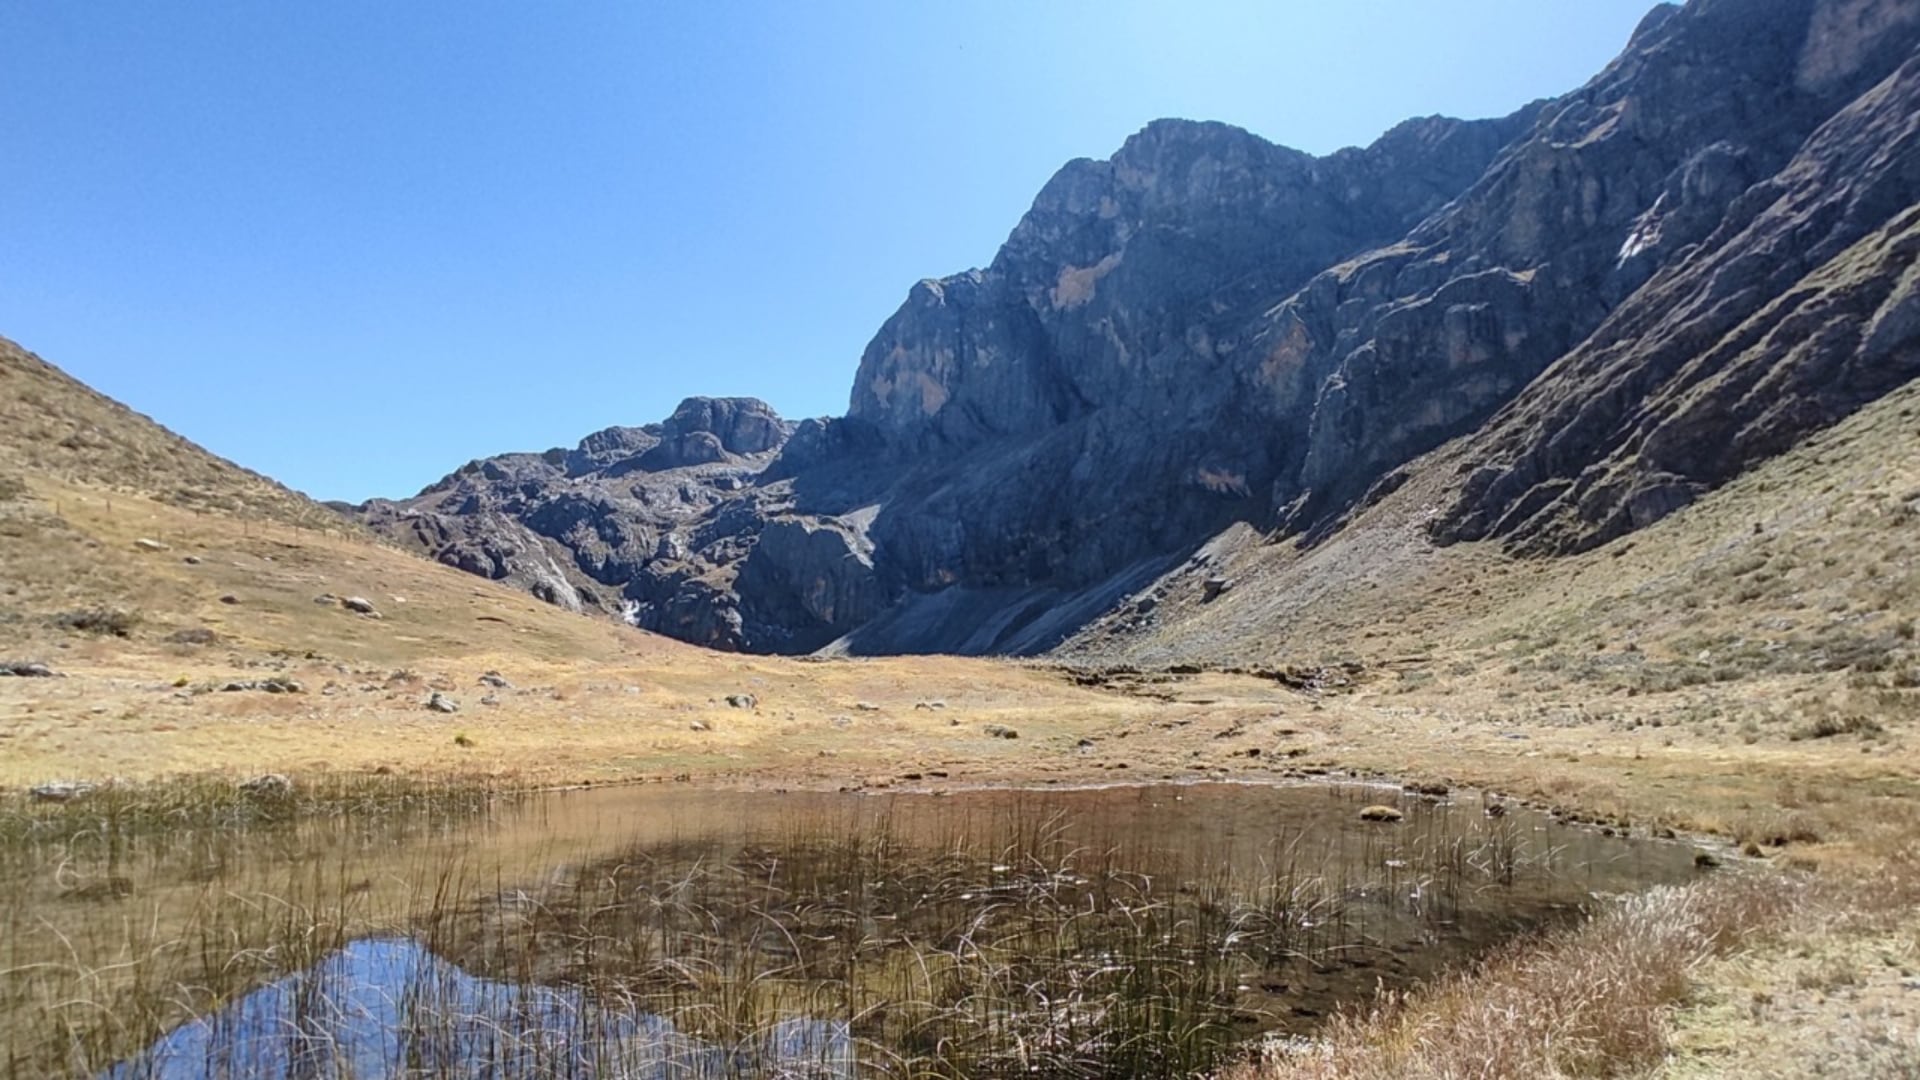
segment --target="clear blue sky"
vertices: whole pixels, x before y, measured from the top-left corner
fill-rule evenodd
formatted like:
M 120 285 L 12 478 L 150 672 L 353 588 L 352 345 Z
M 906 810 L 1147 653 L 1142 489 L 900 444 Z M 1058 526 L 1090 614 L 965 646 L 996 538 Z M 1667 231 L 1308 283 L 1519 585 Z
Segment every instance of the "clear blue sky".
M 12 0 L 0 7 L 0 332 L 211 449 L 324 499 L 409 494 L 476 455 L 567 444 L 604 425 L 659 420 L 687 394 L 753 394 L 793 417 L 842 413 L 860 351 L 916 280 L 986 263 L 1051 172 L 1073 156 L 1105 157 L 1145 122 L 1163 115 L 1222 120 L 1313 153 L 1366 142 L 1409 115 L 1492 116 L 1581 84 L 1622 48 L 1648 0 L 1016 2 L 565 2 Z

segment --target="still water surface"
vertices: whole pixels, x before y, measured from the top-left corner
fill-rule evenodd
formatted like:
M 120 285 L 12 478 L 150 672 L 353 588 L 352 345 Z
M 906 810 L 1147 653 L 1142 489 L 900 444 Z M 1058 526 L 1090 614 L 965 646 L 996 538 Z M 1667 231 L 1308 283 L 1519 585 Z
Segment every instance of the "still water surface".
M 8 1074 L 179 1077 L 1185 1076 L 1211 1068 L 1259 1038 L 1310 1034 L 1330 1012 L 1430 978 L 1495 945 L 1642 888 L 1692 877 L 1692 850 L 1681 844 L 1600 836 L 1515 809 L 1489 818 L 1478 798 L 1439 802 L 1366 787 L 1202 785 L 873 795 L 707 791 L 650 787 L 559 793 L 518 800 L 479 817 L 329 822 L 129 839 L 77 834 L 11 853 L 0 959 L 0 1032 Z M 1362 822 L 1361 805 L 1395 804 L 1403 822 Z

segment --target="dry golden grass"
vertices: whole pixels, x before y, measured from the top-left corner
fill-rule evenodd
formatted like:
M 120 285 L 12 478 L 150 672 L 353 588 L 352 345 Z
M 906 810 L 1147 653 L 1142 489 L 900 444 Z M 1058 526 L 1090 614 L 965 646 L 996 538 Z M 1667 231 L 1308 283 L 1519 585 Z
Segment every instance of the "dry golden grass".
M 716 772 L 853 775 L 871 767 L 904 772 L 962 762 L 978 772 L 1078 737 L 1068 734 L 1148 711 L 1151 703 L 1083 690 L 1038 667 L 947 658 L 823 662 L 718 654 L 546 605 L 522 593 L 344 534 L 205 515 L 133 496 L 34 479 L 31 498 L 0 505 L 0 557 L 19 573 L 0 598 L 0 615 L 14 631 L 9 653 L 51 663 L 67 679 L 0 679 L 0 783 L 25 784 L 62 776 L 148 779 L 201 770 L 304 771 L 375 768 L 557 782 Z M 132 616 L 128 637 L 86 633 L 55 625 L 65 611 L 113 609 Z M 206 692 L 231 680 L 294 678 L 304 693 Z M 313 599 L 324 594 L 367 597 L 383 615 L 374 620 Z M 461 704 L 450 716 L 424 708 L 435 689 Z M 989 739 L 981 730 L 990 722 L 1013 726 L 1020 740 Z M 213 633 L 209 645 L 177 644 L 178 634 Z M 479 678 L 497 670 L 513 686 L 495 689 Z M 753 695 L 752 709 L 728 706 L 733 695 Z
M 123 405 L 98 394 L 10 340 L 0 337 L 0 466 L 0 503 L 27 476 L 82 482 L 104 490 L 142 495 L 183 507 L 342 530 L 346 523 L 320 506 L 270 480 L 209 453 Z
M 381 546 L 301 497 L 208 455 L 0 342 L 0 659 L 48 661 L 65 679 L 0 679 L 0 786 L 49 780 L 368 771 L 534 784 L 671 778 L 811 786 L 1132 780 L 1210 776 L 1256 779 L 1340 769 L 1496 791 L 1611 828 L 1712 832 L 1795 873 L 1816 869 L 1830 888 L 1773 891 L 1797 902 L 1777 910 L 1738 881 L 1635 902 L 1580 933 L 1506 955 L 1475 975 L 1336 1026 L 1327 1045 L 1272 1066 L 1287 1075 L 1588 1076 L 1644 1066 L 1683 1036 L 1732 1030 L 1711 1003 L 1741 980 L 1821 984 L 1821 961 L 1888 929 L 1845 898 L 1883 895 L 1898 854 L 1920 827 L 1919 657 L 1913 624 L 1920 611 L 1920 449 L 1911 436 L 1920 387 L 1901 392 L 1668 521 L 1579 559 L 1519 563 L 1484 545 L 1431 550 L 1417 528 L 1435 493 L 1417 479 L 1326 546 L 1305 553 L 1228 538 L 1220 553 L 1237 586 L 1210 606 L 1175 598 L 1126 657 L 1171 660 L 1201 653 L 1255 664 L 1358 659 L 1364 670 L 1351 690 L 1308 694 L 1253 675 L 1194 674 L 1081 686 L 1049 666 L 947 658 L 817 661 L 715 654 L 538 603 L 526 595 Z M 1810 957 L 1721 955 L 1730 925 Z M 301 681 L 303 694 L 196 691 L 269 675 Z M 313 601 L 320 594 L 365 596 L 383 613 L 378 621 Z M 106 612 L 126 636 L 72 627 L 74 612 Z M 1868 929 L 1810 937 L 1802 925 L 1843 926 L 1851 910 Z M 424 707 L 436 689 L 461 703 L 451 716 Z M 1524 997 L 1553 990 L 1549 1008 L 1521 1008 Z M 987 724 L 1016 728 L 1019 739 L 988 737 Z M 479 682 L 490 670 L 512 681 L 508 690 Z
M 1541 942 L 1523 943 L 1416 997 L 1383 999 L 1370 1013 L 1338 1017 L 1319 1041 L 1273 1048 L 1265 1059 L 1225 1073 L 1228 1080 L 1285 1080 L 1500 1077 L 1556 1078 L 1626 1074 L 1655 1064 L 1665 1050 L 1666 1010 L 1687 997 L 1694 966 L 1776 926 L 1796 903 L 1795 891 L 1756 875 L 1740 875 L 1705 885 L 1661 889 L 1627 899 L 1575 931 Z

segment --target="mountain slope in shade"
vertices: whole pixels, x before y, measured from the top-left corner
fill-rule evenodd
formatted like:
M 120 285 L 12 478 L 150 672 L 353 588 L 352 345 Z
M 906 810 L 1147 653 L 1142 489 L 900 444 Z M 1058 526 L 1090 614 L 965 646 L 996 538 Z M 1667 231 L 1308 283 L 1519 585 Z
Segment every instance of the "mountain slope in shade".
M 1497 537 L 1528 551 L 1578 551 L 1645 525 L 1912 378 L 1912 211 L 1920 196 L 1912 129 L 1920 6 L 1910 0 L 1697 0 L 1651 11 L 1618 59 L 1582 88 L 1495 121 L 1410 120 L 1369 146 L 1315 159 L 1221 124 L 1158 120 L 1105 161 L 1072 161 L 1046 185 L 989 267 L 917 285 L 863 353 L 845 417 L 796 424 L 778 447 L 693 461 L 671 456 L 583 484 L 560 464 L 531 477 L 525 454 L 493 460 L 368 521 L 448 561 L 706 644 L 753 651 L 1038 652 L 1053 647 L 1234 525 L 1317 542 L 1418 471 L 1421 457 L 1460 437 L 1477 436 L 1431 528 L 1441 541 Z

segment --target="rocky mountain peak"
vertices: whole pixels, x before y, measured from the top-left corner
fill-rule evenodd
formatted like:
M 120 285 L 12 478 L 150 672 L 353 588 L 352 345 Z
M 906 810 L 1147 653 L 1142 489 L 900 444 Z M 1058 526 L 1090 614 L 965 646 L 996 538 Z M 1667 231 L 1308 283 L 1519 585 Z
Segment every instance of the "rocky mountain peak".
M 1312 543 L 1450 446 L 1470 457 L 1429 526 L 1442 541 L 1494 537 L 1529 550 L 1562 551 L 1599 543 L 1672 512 L 1704 489 L 1912 377 L 1913 210 L 1920 191 L 1920 5 L 1908 0 L 1695 0 L 1651 11 L 1619 57 L 1580 88 L 1497 119 L 1413 118 L 1364 145 L 1315 158 L 1227 124 L 1170 119 L 1151 122 L 1105 160 L 1072 160 L 1047 182 L 988 266 L 917 283 L 861 354 L 845 417 L 790 425 L 754 399 L 689 399 L 663 424 L 600 433 L 571 453 L 493 458 L 414 506 L 454 535 L 485 518 L 505 551 L 511 528 L 531 530 L 539 561 L 605 607 L 630 604 L 636 621 L 695 641 L 743 649 L 1044 650 L 1235 524 Z

